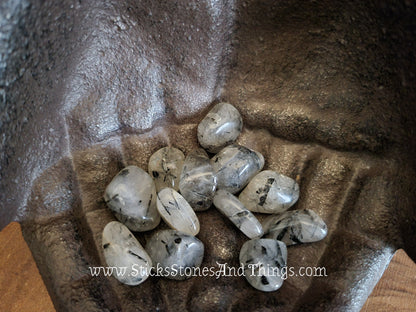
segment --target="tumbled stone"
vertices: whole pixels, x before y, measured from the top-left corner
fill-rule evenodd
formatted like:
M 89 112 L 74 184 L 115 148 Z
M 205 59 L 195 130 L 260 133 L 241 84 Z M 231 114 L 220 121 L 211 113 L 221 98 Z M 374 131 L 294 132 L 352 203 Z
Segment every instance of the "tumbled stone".
M 246 208 L 254 212 L 267 213 L 271 213 L 271 214 L 284 212 L 294 204 L 299 199 L 299 187 L 296 181 L 289 177 L 270 170 L 266 170 L 257 174 L 244 189 L 239 196 L 239 200 L 243 203 Z
M 157 208 L 161 216 L 166 223 L 172 228 L 179 231 L 183 232 L 187 234 L 194 235 L 198 234 L 200 227 L 199 221 L 194 211 L 187 201 L 177 192 L 171 188 L 164 188 L 158 193 L 157 198 Z
M 198 140 L 201 146 L 212 153 L 216 153 L 224 147 L 234 142 L 241 132 L 243 124 L 242 117 L 236 108 L 232 105 L 228 103 L 219 103 L 211 109 L 203 120 L 199 123 L 197 131 Z
M 154 234 L 146 244 L 146 250 L 151 258 L 158 274 L 171 279 L 182 280 L 192 277 L 193 272 L 192 268 L 200 267 L 204 254 L 204 245 L 200 240 L 193 236 L 174 230 L 163 230 Z
M 112 221 L 105 226 L 102 235 L 102 243 L 104 256 L 108 267 L 112 267 L 112 274 L 116 279 L 125 284 L 133 286 L 143 283 L 149 276 L 152 265 L 152 260 L 135 237 L 131 233 L 126 226 L 117 221 Z
M 195 211 L 202 211 L 207 209 L 211 206 L 217 183 L 217 180 L 212 167 L 208 156 L 204 150 L 200 149 L 197 149 L 186 156 L 185 160 L 180 178 L 179 187 L 181 194 L 188 202 Z
M 211 159 L 211 164 L 217 177 L 217 189 L 223 189 L 228 191 L 233 194 L 239 191 L 249 182 L 251 178 L 263 168 L 264 164 L 264 158 L 260 153 L 239 145 L 235 144 L 224 148 Z
M 182 169 L 183 164 L 185 157 L 182 151 L 176 148 L 172 147 L 164 147 L 155 152 L 149 159 L 148 170 L 149 174 L 153 177 L 156 185 L 157 192 L 166 187 L 170 187 L 176 190 L 180 189 L 179 188 L 179 180 Z
M 283 241 L 287 246 L 302 243 L 316 242 L 322 239 L 326 236 L 328 231 L 327 226 L 323 220 L 312 210 L 304 209 L 306 210 L 301 210 L 287 211 L 280 215 L 274 215 L 270 216 L 264 220 L 263 225 L 265 233 L 265 237 Z
M 128 166 L 119 172 L 113 179 L 107 187 L 104 194 L 104 199 L 110 209 L 119 221 L 126 225 L 130 229 L 134 231 L 146 231 L 155 228 L 160 222 L 160 217 L 156 207 L 156 189 L 153 179 L 143 170 L 136 166 Z
M 243 206 L 243 204 L 233 195 L 231 193 L 224 190 L 218 190 L 214 197 L 214 204 L 217 209 L 223 214 L 231 220 L 247 237 L 251 238 L 257 238 L 263 236 L 263 230 L 261 224 L 253 214 Z
M 245 277 L 250 284 L 255 288 L 262 291 L 269 292 L 279 289 L 282 285 L 284 280 L 287 276 L 287 249 L 285 243 L 272 239 L 254 239 L 244 243 L 241 249 L 239 258 L 240 262 L 244 267 L 244 271 Z

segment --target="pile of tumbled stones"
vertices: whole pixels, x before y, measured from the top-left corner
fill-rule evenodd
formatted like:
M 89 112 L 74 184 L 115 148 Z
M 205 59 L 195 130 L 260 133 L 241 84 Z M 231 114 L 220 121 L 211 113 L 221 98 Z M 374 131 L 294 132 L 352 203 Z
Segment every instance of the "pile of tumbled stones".
M 208 209 L 212 204 L 250 239 L 242 245 L 239 258 L 247 280 L 254 288 L 264 291 L 274 291 L 280 288 L 283 282 L 282 274 L 278 274 L 287 267 L 287 250 L 285 246 L 322 240 L 327 235 L 327 226 L 317 214 L 310 210 L 299 210 L 287 211 L 299 198 L 299 186 L 295 180 L 271 170 L 261 171 L 264 165 L 264 158 L 260 153 L 234 143 L 242 129 L 242 117 L 235 107 L 227 103 L 218 103 L 198 125 L 197 132 L 199 144 L 205 149 L 198 148 L 185 157 L 179 149 L 172 147 L 165 147 L 157 151 L 150 157 L 147 172 L 136 166 L 129 166 L 120 171 L 106 188 L 104 196 L 105 201 L 118 220 L 108 223 L 103 230 L 102 241 L 104 256 L 108 266 L 128 268 L 124 275 L 113 274 L 119 281 L 128 285 L 137 285 L 145 281 L 156 266 L 163 268 L 164 275 L 168 278 L 179 280 L 191 277 L 180 273 L 179 268 L 195 268 L 201 265 L 204 254 L 204 245 L 196 236 L 201 228 L 195 212 Z M 130 231 L 141 232 L 154 229 L 159 225 L 161 217 L 171 229 L 155 232 L 144 249 Z M 261 224 L 252 212 L 272 214 Z M 216 154 L 210 159 L 205 150 Z M 240 192 L 238 198 L 233 194 Z

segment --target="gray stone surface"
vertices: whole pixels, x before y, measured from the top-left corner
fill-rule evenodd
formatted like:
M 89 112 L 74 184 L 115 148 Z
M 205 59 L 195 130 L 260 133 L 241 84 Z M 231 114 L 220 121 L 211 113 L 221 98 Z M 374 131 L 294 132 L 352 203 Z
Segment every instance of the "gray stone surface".
M 245 278 L 256 289 L 267 292 L 275 291 L 281 287 L 284 281 L 287 267 L 287 252 L 286 245 L 282 242 L 271 239 L 253 239 L 255 240 L 250 240 L 243 244 L 239 257 L 240 262 L 244 267 Z
M 204 150 L 200 149 L 196 149 L 186 156 L 181 175 L 180 177 L 179 188 L 181 194 L 188 202 L 195 211 L 202 211 L 208 209 L 212 204 L 213 197 L 215 193 L 217 182 L 217 180 L 212 167 L 208 156 Z
M 243 188 L 250 180 L 253 176 L 263 168 L 264 164 L 264 158 L 260 153 L 240 145 L 234 144 L 224 148 L 211 159 L 211 163 L 214 169 L 214 171 L 217 177 L 217 188 L 226 190 L 234 194 Z
M 183 280 L 192 277 L 193 273 L 192 268 L 200 267 L 204 254 L 204 245 L 198 238 L 175 230 L 163 230 L 155 233 L 152 236 L 146 243 L 146 250 L 151 258 L 157 274 L 168 278 L 178 280 Z
M 241 132 L 243 125 L 243 121 L 241 116 L 237 109 L 232 104 L 222 102 L 215 105 L 198 125 L 197 134 L 200 145 L 210 152 L 215 153 L 222 149 L 224 147 L 234 142 Z
M 280 215 L 271 215 L 262 222 L 266 238 L 272 238 L 283 241 L 287 246 L 302 243 L 315 242 L 324 239 L 328 232 L 327 226 L 320 216 L 313 211 L 308 209 L 303 210 L 298 210 L 288 211 Z
M 105 259 L 108 267 L 113 267 L 113 276 L 122 283 L 133 286 L 141 284 L 149 277 L 152 264 L 152 260 L 142 246 L 125 225 L 117 221 L 112 221 L 105 226 L 102 235 L 102 245 Z
M 134 231 L 146 231 L 154 228 L 160 223 L 160 217 L 156 207 L 156 194 L 155 185 L 152 178 L 143 170 L 136 166 L 128 166 L 120 171 L 113 179 L 107 187 L 104 194 L 104 199 L 108 206 L 113 212 L 119 221 L 123 223 L 130 229 Z
M 296 181 L 289 177 L 270 170 L 266 170 L 257 174 L 249 183 L 239 195 L 239 199 L 247 209 L 254 212 L 267 213 L 271 214 L 284 212 L 285 211 L 295 204 L 299 197 L 299 186 Z

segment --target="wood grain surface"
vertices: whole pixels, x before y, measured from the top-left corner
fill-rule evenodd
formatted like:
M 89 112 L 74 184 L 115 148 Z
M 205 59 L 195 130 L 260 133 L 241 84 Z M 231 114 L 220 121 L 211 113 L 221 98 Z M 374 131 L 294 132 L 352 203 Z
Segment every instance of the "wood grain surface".
M 0 266 L 2 269 L 0 275 L 0 311 L 55 311 L 54 307 L 41 278 L 31 253 L 22 236 L 20 225 L 16 222 L 12 222 L 0 232 Z M 394 256 L 387 270 L 386 270 L 362 309 L 361 312 L 407 311 L 416 311 L 416 265 L 407 255 L 403 250 L 398 250 Z

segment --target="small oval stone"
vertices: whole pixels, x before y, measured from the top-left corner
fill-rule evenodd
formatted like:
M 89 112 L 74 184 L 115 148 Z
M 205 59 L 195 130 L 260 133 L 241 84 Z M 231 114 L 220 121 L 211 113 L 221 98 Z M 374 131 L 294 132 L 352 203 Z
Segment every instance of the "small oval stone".
M 149 174 L 153 177 L 156 185 L 156 191 L 158 192 L 162 189 L 166 187 L 170 187 L 176 190 L 180 189 L 179 188 L 179 180 L 182 169 L 183 164 L 185 157 L 182 151 L 176 148 L 172 147 L 164 147 L 155 152 L 149 159 L 148 170 Z
M 246 208 L 254 212 L 267 213 L 271 214 L 284 212 L 294 204 L 295 204 L 299 197 L 299 186 L 296 181 L 289 177 L 270 170 L 266 170 L 257 174 L 244 189 L 239 196 L 239 200 L 243 203 Z
M 197 235 L 199 231 L 200 227 L 199 221 L 194 211 L 187 201 L 177 192 L 171 188 L 164 188 L 158 193 L 157 198 L 157 208 L 163 220 L 172 228 L 190 235 Z
M 328 231 L 327 226 L 323 220 L 314 211 L 307 209 L 303 210 L 287 211 L 280 215 L 274 215 L 270 216 L 263 221 L 263 226 L 265 233 L 265 237 L 283 241 L 288 246 L 303 243 L 315 242 L 321 240 L 326 236 Z
M 249 182 L 251 178 L 263 168 L 264 164 L 264 158 L 260 153 L 239 145 L 235 144 L 224 148 L 211 159 L 211 164 L 217 177 L 217 189 L 223 189 L 233 194 L 239 191 Z
M 105 226 L 102 235 L 102 243 L 104 256 L 108 267 L 114 267 L 112 274 L 116 279 L 125 284 L 133 286 L 143 283 L 149 276 L 152 265 L 152 260 L 142 246 L 125 225 L 117 221 L 112 221 Z
M 179 187 L 181 194 L 188 202 L 195 211 L 202 211 L 208 209 L 212 204 L 213 197 L 215 193 L 217 182 L 217 180 L 212 167 L 210 163 L 210 159 L 205 151 L 201 149 L 197 149 L 186 156 L 185 160 L 180 178 Z
M 260 237 L 263 235 L 263 231 L 262 227 L 260 223 L 254 215 L 248 210 L 244 206 L 237 198 L 229 192 L 222 190 L 218 190 L 214 198 L 214 204 L 217 209 L 224 215 L 230 219 L 246 236 L 252 239 Z
M 242 117 L 236 108 L 232 105 L 228 103 L 219 103 L 211 109 L 203 120 L 199 123 L 197 131 L 198 140 L 201 146 L 212 153 L 216 153 L 224 147 L 234 142 L 241 132 L 243 124 Z
M 154 234 L 146 244 L 146 249 L 152 260 L 157 272 L 157 266 L 163 269 L 162 275 L 170 279 L 183 280 L 192 277 L 192 268 L 200 267 L 204 254 L 204 245 L 200 240 L 193 236 L 174 230 L 163 230 Z
M 286 273 L 287 259 L 287 250 L 286 245 L 282 242 L 271 239 L 256 239 L 245 242 L 240 251 L 239 261 L 244 267 L 245 278 L 256 289 L 267 292 L 275 291 L 281 287 L 287 272 Z
M 110 209 L 114 214 L 118 220 L 124 224 L 133 231 L 147 231 L 156 227 L 160 222 L 160 216 L 156 208 L 156 189 L 153 179 L 143 170 L 136 166 L 128 166 L 119 172 L 113 179 L 107 187 L 104 194 L 104 199 Z

